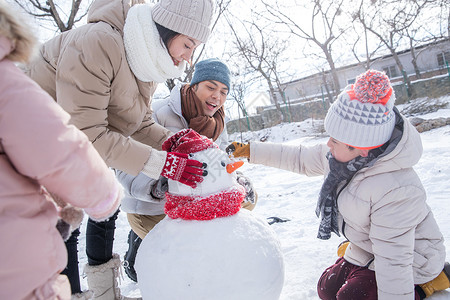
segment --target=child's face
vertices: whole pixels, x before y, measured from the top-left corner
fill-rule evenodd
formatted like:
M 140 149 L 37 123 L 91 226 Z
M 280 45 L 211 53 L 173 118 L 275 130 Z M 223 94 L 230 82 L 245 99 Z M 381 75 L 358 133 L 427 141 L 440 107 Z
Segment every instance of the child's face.
M 333 156 L 337 161 L 345 163 L 359 156 L 363 156 L 363 157 L 367 156 L 368 152 L 367 150 L 361 150 L 356 148 L 352 148 L 345 144 L 336 140 L 336 139 L 332 138 L 331 136 L 327 143 L 327 145 L 330 149 L 330 151 Z

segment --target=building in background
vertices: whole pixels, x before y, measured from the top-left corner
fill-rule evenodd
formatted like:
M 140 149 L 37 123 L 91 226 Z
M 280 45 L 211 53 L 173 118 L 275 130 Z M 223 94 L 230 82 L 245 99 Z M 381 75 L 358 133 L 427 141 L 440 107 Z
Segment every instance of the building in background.
M 411 48 L 397 53 L 400 60 L 409 78 L 413 80 L 429 78 L 438 75 L 446 74 L 449 70 L 450 58 L 450 40 L 446 40 L 417 47 L 414 50 L 417 57 L 416 65 L 420 74 L 420 78 L 416 75 L 416 71 L 412 63 Z M 331 75 L 329 71 L 318 73 L 281 84 L 289 104 L 307 101 L 317 98 L 326 98 L 329 92 L 333 91 Z M 386 55 L 375 59 L 370 62 L 370 68 L 386 72 L 392 83 L 403 82 L 403 75 L 399 69 L 392 55 Z M 338 76 L 341 89 L 350 84 L 354 83 L 356 76 L 366 71 L 364 63 L 358 63 L 341 67 L 336 69 Z M 279 94 L 277 94 L 277 102 L 283 103 Z M 274 104 L 274 98 L 270 100 Z

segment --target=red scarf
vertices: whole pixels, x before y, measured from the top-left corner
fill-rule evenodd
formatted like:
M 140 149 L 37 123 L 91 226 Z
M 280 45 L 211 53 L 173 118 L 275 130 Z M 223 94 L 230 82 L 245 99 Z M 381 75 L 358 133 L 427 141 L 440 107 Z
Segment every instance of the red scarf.
M 165 214 L 174 219 L 179 218 L 185 220 L 211 220 L 216 218 L 232 216 L 240 211 L 241 204 L 245 197 L 245 189 L 239 185 L 228 190 L 219 192 L 208 196 L 190 196 L 174 195 L 166 192 Z

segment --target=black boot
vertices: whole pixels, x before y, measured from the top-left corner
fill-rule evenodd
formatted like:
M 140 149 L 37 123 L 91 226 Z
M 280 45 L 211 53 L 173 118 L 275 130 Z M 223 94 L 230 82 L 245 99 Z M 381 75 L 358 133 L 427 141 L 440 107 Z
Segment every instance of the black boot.
M 134 268 L 135 260 L 138 249 L 142 241 L 142 239 L 132 230 L 130 230 L 128 237 L 128 243 L 129 247 L 126 253 L 125 253 L 123 265 L 126 273 L 130 279 L 136 282 L 137 282 L 137 277 L 136 272 Z

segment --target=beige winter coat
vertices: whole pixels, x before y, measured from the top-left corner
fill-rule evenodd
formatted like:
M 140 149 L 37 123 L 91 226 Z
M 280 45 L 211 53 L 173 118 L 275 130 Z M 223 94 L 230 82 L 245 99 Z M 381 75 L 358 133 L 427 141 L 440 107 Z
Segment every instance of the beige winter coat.
M 414 299 L 414 284 L 421 284 L 434 278 L 442 271 L 445 260 L 445 250 L 441 233 L 426 201 L 426 194 L 419 178 L 412 167 L 418 162 L 422 154 L 422 146 L 419 134 L 411 124 L 404 117 L 404 128 L 403 135 L 395 148 L 386 155 L 378 159 L 372 167 L 360 169 L 346 187 L 339 187 L 340 193 L 337 200 L 340 216 L 340 230 L 352 243 L 345 253 L 345 260 L 360 266 L 368 266 L 375 271 L 378 289 L 378 299 Z M 265 143 L 252 142 L 250 152 L 251 157 L 250 162 L 262 164 L 312 176 L 317 175 L 325 175 L 330 171 L 325 154 L 329 151 L 325 144 L 308 148 Z
M 46 90 L 71 116 L 71 122 L 84 132 L 92 142 L 108 166 L 136 175 L 140 172 L 152 153 L 152 147 L 159 149 L 163 141 L 169 136 L 170 132 L 153 121 L 151 107 L 152 97 L 157 84 L 141 82 L 133 74 L 127 62 L 123 40 L 123 28 L 126 15 L 131 5 L 143 1 L 137 0 L 95 0 L 88 14 L 88 24 L 61 34 L 47 42 L 40 48 L 40 57 L 29 66 L 28 74 Z

